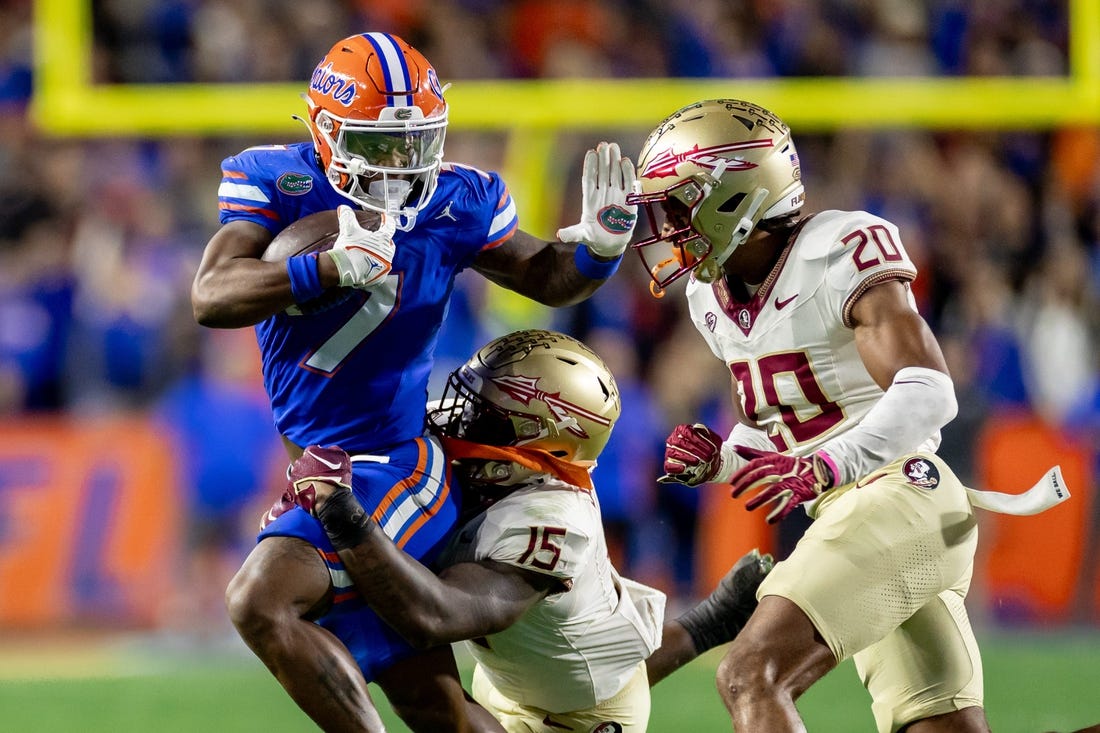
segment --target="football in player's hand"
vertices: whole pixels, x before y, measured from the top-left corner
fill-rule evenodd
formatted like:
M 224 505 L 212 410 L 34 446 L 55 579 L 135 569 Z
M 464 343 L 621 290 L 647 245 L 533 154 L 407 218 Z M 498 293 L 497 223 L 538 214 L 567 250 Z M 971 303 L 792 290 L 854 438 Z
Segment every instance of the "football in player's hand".
M 338 236 L 339 226 L 337 213 L 335 209 L 308 215 L 292 223 L 276 235 L 263 254 L 262 259 L 268 262 L 284 261 L 292 256 L 316 251 L 318 252 L 330 249 Z M 381 218 L 379 213 L 368 210 L 357 210 L 356 215 L 360 224 L 365 228 L 373 231 L 379 227 Z
M 262 259 L 268 262 L 283 262 L 292 256 L 314 252 L 321 252 L 331 249 L 339 234 L 338 212 L 334 209 L 308 215 L 292 223 L 276 235 L 264 251 Z M 320 296 L 302 304 L 291 306 L 286 312 L 292 315 L 309 315 L 323 312 L 343 303 L 355 293 L 354 288 L 329 288 Z M 356 215 L 360 225 L 375 231 L 381 223 L 381 214 L 368 210 L 357 210 Z

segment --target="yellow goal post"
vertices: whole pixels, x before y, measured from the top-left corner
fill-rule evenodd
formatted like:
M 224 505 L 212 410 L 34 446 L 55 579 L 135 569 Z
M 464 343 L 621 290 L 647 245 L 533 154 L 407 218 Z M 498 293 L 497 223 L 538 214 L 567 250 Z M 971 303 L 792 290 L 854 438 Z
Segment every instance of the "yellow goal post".
M 1058 77 L 812 78 L 461 80 L 448 91 L 452 130 L 501 132 L 509 138 L 502 170 L 517 196 L 526 230 L 544 234 L 552 230 L 559 181 L 552 180 L 556 138 L 560 133 L 581 130 L 648 130 L 674 109 L 701 98 L 742 97 L 772 109 L 798 131 L 821 132 L 843 128 L 1008 129 L 1049 129 L 1066 126 L 1100 124 L 1100 1 L 1069 0 L 1069 70 Z M 90 0 L 34 0 L 34 86 L 29 112 L 36 127 L 43 135 L 85 138 L 303 134 L 293 115 L 302 112 L 302 82 L 230 84 L 92 84 L 92 26 Z

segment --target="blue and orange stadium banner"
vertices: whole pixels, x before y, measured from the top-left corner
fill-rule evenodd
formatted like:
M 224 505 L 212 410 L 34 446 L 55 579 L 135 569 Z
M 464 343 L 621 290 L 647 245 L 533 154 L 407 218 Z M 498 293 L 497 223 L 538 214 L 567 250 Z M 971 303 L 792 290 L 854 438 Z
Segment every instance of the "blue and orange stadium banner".
M 156 623 L 173 576 L 180 546 L 181 510 L 171 443 L 154 429 L 152 421 L 140 416 L 76 420 L 59 418 L 25 419 L 0 423 L 0 628 L 33 628 L 61 626 L 143 627 Z

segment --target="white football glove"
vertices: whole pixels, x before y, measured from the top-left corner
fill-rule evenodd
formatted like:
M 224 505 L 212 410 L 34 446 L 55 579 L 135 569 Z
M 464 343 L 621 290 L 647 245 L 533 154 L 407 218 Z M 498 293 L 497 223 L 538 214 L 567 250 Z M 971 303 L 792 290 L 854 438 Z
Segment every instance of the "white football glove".
M 355 212 L 350 206 L 342 205 L 338 207 L 339 234 L 332 248 L 326 252 L 333 260 L 339 273 L 341 286 L 367 289 L 382 281 L 390 271 L 395 252 L 393 237 L 396 227 L 396 217 L 384 214 L 378 230 L 371 231 L 362 227 L 357 220 Z
M 633 191 L 635 179 L 635 169 L 630 159 L 622 156 L 617 143 L 600 142 L 595 150 L 589 150 L 584 159 L 582 175 L 583 200 L 581 221 L 577 224 L 559 229 L 557 235 L 562 242 L 580 242 L 586 245 L 592 254 L 612 258 L 620 256 L 630 242 L 637 216 L 637 206 L 626 204 L 627 195 Z

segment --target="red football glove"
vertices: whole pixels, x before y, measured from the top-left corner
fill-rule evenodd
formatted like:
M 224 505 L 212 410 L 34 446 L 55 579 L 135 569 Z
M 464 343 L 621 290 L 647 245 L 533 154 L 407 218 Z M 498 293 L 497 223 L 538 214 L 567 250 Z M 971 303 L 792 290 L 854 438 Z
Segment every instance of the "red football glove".
M 665 474 L 657 479 L 662 483 L 674 482 L 692 486 L 708 482 L 716 476 L 721 468 L 721 448 L 724 438 L 703 424 L 697 423 L 693 425 L 678 424 L 666 440 L 665 457 L 663 467 Z
M 324 447 L 316 445 L 307 447 L 303 453 L 290 467 L 288 472 L 289 490 L 295 504 L 316 516 L 320 505 L 336 491 L 343 490 L 351 491 L 352 482 L 352 466 L 350 456 L 337 446 Z
M 310 446 L 287 470 L 288 488 L 261 519 L 260 528 L 262 530 L 296 505 L 316 516 L 317 509 L 333 492 L 342 488 L 350 490 L 352 474 L 350 456 L 337 446 L 330 447 Z M 321 482 L 321 487 L 312 487 L 313 482 Z
M 259 527 L 261 531 L 273 522 L 280 516 L 295 507 L 291 490 L 287 489 L 265 514 L 261 519 Z
M 787 517 L 796 507 L 809 500 L 815 499 L 823 492 L 833 486 L 835 480 L 833 472 L 826 460 L 818 452 L 806 457 L 796 457 L 740 446 L 735 451 L 749 462 L 729 479 L 733 487 L 731 494 L 733 498 L 738 498 L 747 492 L 754 492 L 745 504 L 746 509 L 753 510 L 770 503 L 775 504 L 765 519 L 770 525 Z

